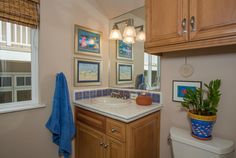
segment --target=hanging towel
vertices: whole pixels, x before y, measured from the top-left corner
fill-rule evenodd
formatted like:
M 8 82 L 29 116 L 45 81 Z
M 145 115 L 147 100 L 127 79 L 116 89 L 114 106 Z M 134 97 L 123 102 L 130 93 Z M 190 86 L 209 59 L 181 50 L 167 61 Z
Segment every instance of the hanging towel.
M 145 81 L 144 74 L 138 74 L 136 78 L 135 85 L 135 89 L 141 89 L 146 90 L 146 86 Z
M 56 77 L 56 83 L 53 101 L 53 107 L 51 115 L 47 123 L 46 124 L 46 128 L 48 128 L 52 133 L 52 137 L 53 143 L 57 144 L 59 147 L 59 154 L 60 156 L 64 155 L 64 158 L 69 158 L 72 152 L 72 149 L 71 142 L 75 134 L 75 128 L 73 120 L 73 117 L 71 109 L 69 93 L 66 79 L 63 73 L 59 73 Z

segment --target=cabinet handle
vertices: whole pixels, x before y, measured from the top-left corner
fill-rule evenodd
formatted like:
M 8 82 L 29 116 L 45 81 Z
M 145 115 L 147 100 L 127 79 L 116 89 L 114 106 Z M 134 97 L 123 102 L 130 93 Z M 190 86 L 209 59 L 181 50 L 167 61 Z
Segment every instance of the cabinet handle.
M 105 144 L 102 142 L 100 142 L 99 145 L 102 146 Z
M 185 17 L 182 21 L 182 33 L 187 33 L 187 24 L 186 26 L 187 22 L 186 18 Z
M 111 130 L 112 133 L 115 133 L 117 130 L 113 128 Z
M 107 149 L 109 145 L 107 144 L 103 146 L 105 147 L 103 148 Z
M 195 16 L 192 16 L 190 20 L 190 23 L 192 30 L 190 31 L 195 32 L 196 31 L 195 18 Z

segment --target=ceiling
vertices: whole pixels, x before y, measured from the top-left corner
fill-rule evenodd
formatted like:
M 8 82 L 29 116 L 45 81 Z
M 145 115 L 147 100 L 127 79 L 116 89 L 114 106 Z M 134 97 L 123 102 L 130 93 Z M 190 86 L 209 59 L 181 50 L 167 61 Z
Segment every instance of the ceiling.
M 145 7 L 141 7 L 141 8 L 136 9 L 131 12 L 130 13 L 134 15 L 143 19 L 144 21 L 145 19 Z
M 118 16 L 130 11 L 141 7 L 144 6 L 144 0 L 87 0 L 89 3 L 102 13 L 108 18 L 111 19 Z

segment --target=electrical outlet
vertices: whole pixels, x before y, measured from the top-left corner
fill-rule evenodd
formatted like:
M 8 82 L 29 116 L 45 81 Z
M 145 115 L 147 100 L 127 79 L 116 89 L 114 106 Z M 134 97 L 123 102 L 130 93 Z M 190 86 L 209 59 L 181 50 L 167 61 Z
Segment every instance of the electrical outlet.
M 138 94 L 136 93 L 130 93 L 130 99 L 131 99 L 135 100 L 138 96 Z

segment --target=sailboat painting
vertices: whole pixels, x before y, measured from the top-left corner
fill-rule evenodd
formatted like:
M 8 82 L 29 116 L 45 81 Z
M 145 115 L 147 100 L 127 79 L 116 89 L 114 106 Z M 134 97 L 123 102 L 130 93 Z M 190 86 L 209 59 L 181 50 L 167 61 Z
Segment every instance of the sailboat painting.
M 99 61 L 87 60 L 81 59 L 77 59 L 76 57 L 75 62 L 75 85 L 97 85 L 101 83 L 101 79 L 100 72 L 101 62 Z

